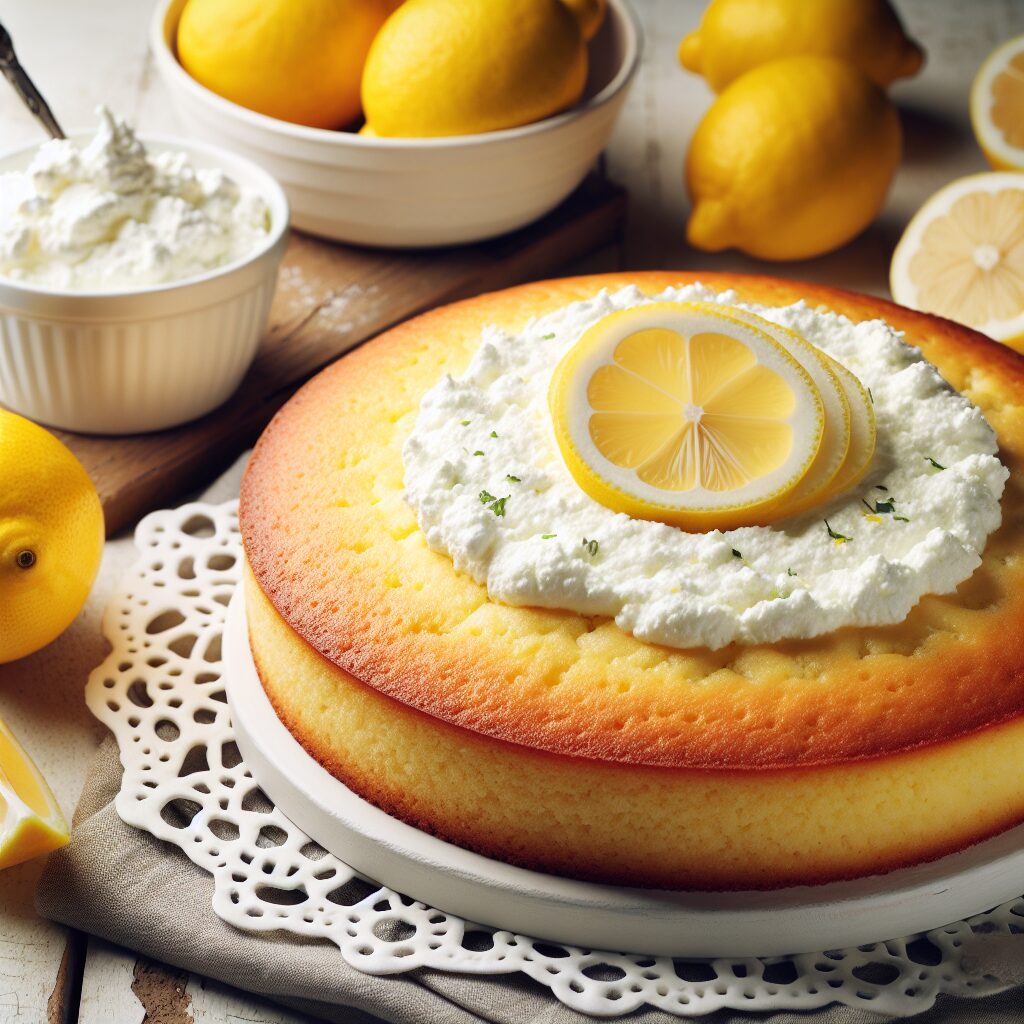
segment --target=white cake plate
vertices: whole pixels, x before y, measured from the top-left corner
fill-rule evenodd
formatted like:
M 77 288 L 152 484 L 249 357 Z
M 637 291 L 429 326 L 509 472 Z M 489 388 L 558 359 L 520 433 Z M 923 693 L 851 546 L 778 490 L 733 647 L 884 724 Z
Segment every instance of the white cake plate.
M 289 819 L 336 857 L 379 882 L 424 903 L 480 924 L 586 948 L 679 957 L 773 956 L 858 946 L 938 928 L 1016 898 L 1024 886 L 1024 826 L 950 856 L 927 864 L 857 881 L 763 892 L 709 893 L 653 891 L 586 883 L 511 866 L 450 844 L 397 820 L 356 795 L 312 758 L 281 723 L 261 685 L 249 647 L 242 588 L 238 587 L 229 609 L 224 638 L 225 683 L 238 746 L 256 781 Z

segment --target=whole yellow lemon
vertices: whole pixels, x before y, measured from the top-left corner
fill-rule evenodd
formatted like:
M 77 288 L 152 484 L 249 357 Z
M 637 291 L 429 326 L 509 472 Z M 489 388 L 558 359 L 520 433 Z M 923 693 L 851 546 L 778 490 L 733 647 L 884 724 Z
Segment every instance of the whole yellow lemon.
M 595 36 L 603 21 L 606 12 L 607 0 L 562 0 L 570 9 L 576 18 L 583 36 L 587 42 Z
M 849 60 L 877 84 L 887 86 L 895 79 L 916 74 L 923 62 L 923 50 L 908 37 L 888 0 L 712 0 L 705 11 L 699 29 L 687 35 L 679 46 L 679 58 L 684 68 L 704 76 L 717 93 L 751 68 L 782 57 L 804 54 L 833 56 Z
M 188 0 L 180 19 L 177 38 L 178 58 L 191 76 L 212 91 L 240 105 L 278 119 L 320 128 L 339 128 L 355 120 L 360 112 L 360 83 L 366 57 L 374 37 L 396 5 L 395 0 Z
M 901 157 L 901 132 L 897 111 L 880 88 L 845 60 L 802 55 L 761 65 L 737 79 L 713 103 L 693 135 L 686 163 L 686 176 L 693 207 L 687 230 L 688 242 L 700 249 L 712 251 L 733 247 L 765 260 L 798 260 L 829 252 L 856 236 L 879 213 Z
M 582 95 L 587 73 L 586 47 L 577 20 L 562 0 L 407 0 L 390 17 L 372 44 L 363 76 L 362 97 L 368 134 L 386 137 L 421 137 L 466 135 L 515 127 L 545 118 L 574 104 Z
M 97 492 L 83 466 L 59 440 L 39 426 L 15 414 L 0 409 L 0 631 L 0 663 L 13 661 L 44 647 L 66 630 L 84 605 L 100 564 L 104 537 L 103 515 Z

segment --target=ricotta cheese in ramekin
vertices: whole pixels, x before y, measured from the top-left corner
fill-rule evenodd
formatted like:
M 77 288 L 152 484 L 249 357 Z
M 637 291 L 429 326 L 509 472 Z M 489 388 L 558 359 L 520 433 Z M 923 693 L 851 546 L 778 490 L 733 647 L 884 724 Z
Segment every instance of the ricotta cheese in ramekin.
M 105 108 L 99 108 L 100 129 L 85 147 L 66 139 L 49 141 L 41 146 L 26 170 L 0 175 L 0 278 L 45 289 L 109 292 L 183 281 L 249 256 L 267 239 L 271 219 L 265 199 L 216 168 L 196 168 L 184 152 L 149 153 L 128 125 Z
M 1008 473 L 997 457 L 996 437 L 979 410 L 945 383 L 935 368 L 881 319 L 858 323 L 799 303 L 782 308 L 737 303 L 734 294 L 692 285 L 649 297 L 632 287 L 574 304 L 530 323 L 519 335 L 488 328 L 467 371 L 456 379 L 448 375 L 424 396 L 415 426 L 403 449 L 406 495 L 431 548 L 447 555 L 500 602 L 612 617 L 622 629 L 648 642 L 681 648 L 810 638 L 847 627 L 901 622 L 924 595 L 950 593 L 979 566 L 987 537 L 1002 521 L 999 503 Z M 661 523 L 630 518 L 598 504 L 578 487 L 561 460 L 551 428 L 546 391 L 554 366 L 587 328 L 613 310 L 664 300 L 732 303 L 794 330 L 852 370 L 870 391 L 878 429 L 876 455 L 867 476 L 853 488 L 796 518 L 724 532 L 687 533 Z

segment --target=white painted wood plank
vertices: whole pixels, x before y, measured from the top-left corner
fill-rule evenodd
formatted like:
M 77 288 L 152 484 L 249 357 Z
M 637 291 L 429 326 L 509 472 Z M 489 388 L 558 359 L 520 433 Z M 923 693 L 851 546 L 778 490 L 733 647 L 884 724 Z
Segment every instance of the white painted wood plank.
M 143 1024 L 145 1009 L 132 990 L 136 957 L 128 951 L 99 939 L 90 938 L 83 977 L 79 1020 L 79 1024 Z
M 0 875 L 0 1024 L 36 1024 L 46 1019 L 47 1003 L 53 988 L 64 946 L 64 931 L 36 918 L 32 906 L 32 896 L 40 869 L 36 863 L 12 868 Z
M 315 1024 L 314 1020 L 304 1014 L 271 1004 L 265 1000 L 214 981 L 192 975 L 189 980 L 187 990 L 191 999 L 191 1010 L 195 1024 Z

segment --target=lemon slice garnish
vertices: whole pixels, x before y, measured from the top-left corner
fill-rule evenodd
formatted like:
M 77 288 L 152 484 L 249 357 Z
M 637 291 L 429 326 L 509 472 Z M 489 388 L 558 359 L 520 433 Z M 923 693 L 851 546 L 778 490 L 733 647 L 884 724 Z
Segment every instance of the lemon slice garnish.
M 832 359 L 793 330 L 776 324 L 748 311 L 730 307 L 729 315 L 739 318 L 763 331 L 794 356 L 809 373 L 821 397 L 825 419 L 822 441 L 814 461 L 805 476 L 786 497 L 784 515 L 793 515 L 828 497 L 833 491 L 834 482 L 845 464 L 851 445 L 851 411 L 846 389 L 840 381 Z
M 68 830 L 59 806 L 44 778 L 4 723 L 0 720 L 0 869 L 7 867 L 49 852 L 68 842 Z
M 1000 45 L 983 63 L 972 85 L 970 100 L 970 116 L 977 140 L 991 165 L 998 170 L 1024 170 L 1024 35 L 1020 35 Z
M 830 496 L 848 489 L 861 480 L 871 464 L 876 447 L 877 433 L 873 402 L 866 388 L 855 374 L 837 361 L 826 355 L 835 374 L 845 393 L 850 413 L 851 439 L 846 458 L 840 470 L 829 487 Z
M 906 306 L 944 316 L 977 329 L 1016 348 L 1024 348 L 1024 173 L 992 172 L 965 177 L 946 186 L 929 198 L 914 216 L 894 252 L 890 272 L 890 285 L 894 300 Z
M 801 363 L 765 331 L 706 304 L 661 302 L 614 312 L 589 328 L 555 368 L 548 396 L 557 441 L 569 472 L 586 493 L 609 508 L 639 518 L 658 520 L 688 529 L 726 529 L 769 521 L 778 516 L 787 496 L 800 484 L 814 463 L 826 428 L 823 400 L 811 376 Z

